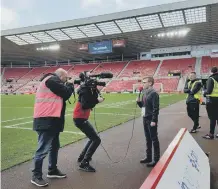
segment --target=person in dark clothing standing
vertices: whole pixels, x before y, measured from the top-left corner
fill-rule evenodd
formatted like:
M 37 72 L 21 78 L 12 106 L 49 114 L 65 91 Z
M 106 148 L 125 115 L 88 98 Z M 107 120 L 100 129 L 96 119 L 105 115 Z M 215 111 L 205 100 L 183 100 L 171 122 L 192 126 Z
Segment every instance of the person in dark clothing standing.
M 146 139 L 147 146 L 146 155 L 145 159 L 141 159 L 140 163 L 147 163 L 148 168 L 149 167 L 154 167 L 159 160 L 160 156 L 160 150 L 158 136 L 158 131 L 157 133 L 158 125 L 159 105 L 159 95 L 153 88 L 154 81 L 153 77 L 147 77 L 143 79 L 144 88 L 143 86 L 143 95 L 141 100 L 138 96 L 137 101 L 138 106 L 142 109 L 143 123 L 144 127 L 144 131 Z M 154 154 L 154 161 L 152 161 L 152 144 L 153 142 Z
M 214 139 L 214 135 L 215 129 L 216 124 L 218 124 L 218 69 L 217 67 L 213 67 L 211 70 L 212 75 L 208 78 L 207 85 L 206 89 L 204 93 L 204 96 L 206 96 L 206 108 L 210 122 L 210 133 L 203 136 L 203 138 L 208 139 Z M 218 134 L 216 136 L 218 139 Z
M 43 160 L 49 152 L 49 162 L 47 178 L 65 178 L 67 174 L 64 174 L 57 168 L 58 152 L 60 145 L 59 136 L 60 132 L 62 132 L 64 128 L 65 115 L 66 103 L 65 101 L 69 99 L 74 91 L 73 81 L 71 80 L 67 81 L 67 72 L 63 69 L 59 68 L 53 73 L 49 73 L 43 76 L 38 87 L 36 94 L 34 108 L 34 113 L 33 130 L 37 131 L 38 137 L 38 148 L 35 154 L 34 161 L 34 165 L 33 174 L 31 182 L 34 185 L 42 187 L 48 185 L 48 182 L 42 178 L 42 170 Z
M 104 98 L 100 97 L 99 98 L 98 90 L 97 88 L 93 88 L 89 87 L 84 84 L 82 84 L 77 92 L 79 96 L 73 114 L 73 119 L 75 126 L 81 130 L 89 139 L 89 140 L 85 147 L 82 151 L 78 159 L 79 164 L 80 162 L 79 168 L 80 170 L 88 172 L 93 172 L 97 171 L 88 163 L 91 161 L 93 155 L 97 149 L 101 142 L 101 140 L 91 124 L 88 120 L 90 115 L 91 110 L 96 106 L 96 104 L 100 103 L 104 101 Z
M 187 111 L 188 115 L 192 120 L 194 124 L 193 128 L 191 129 L 190 133 L 196 133 L 198 128 L 199 129 L 201 128 L 199 124 L 199 109 L 200 105 L 201 91 L 202 85 L 200 81 L 196 78 L 196 74 L 195 72 L 191 72 L 189 79 L 186 84 L 183 92 L 188 94 L 186 101 L 187 107 Z

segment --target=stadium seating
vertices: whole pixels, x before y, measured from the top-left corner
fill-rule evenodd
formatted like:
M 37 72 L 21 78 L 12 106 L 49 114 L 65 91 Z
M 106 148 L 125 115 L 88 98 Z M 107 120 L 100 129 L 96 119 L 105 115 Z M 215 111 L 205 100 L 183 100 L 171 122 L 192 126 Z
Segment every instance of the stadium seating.
M 39 74 L 38 75 L 38 76 L 33 79 L 38 80 L 43 76 L 43 75 L 48 73 L 52 73 L 56 71 L 56 69 L 61 68 L 65 69 L 67 71 L 73 67 L 70 65 L 66 65 L 64 66 L 58 66 L 44 67 L 44 70 Z
M 29 72 L 20 79 L 19 78 L 19 82 L 31 80 L 37 77 L 37 76 L 41 76 L 39 75 L 43 73 L 49 68 L 47 67 L 40 67 L 38 68 L 32 68 L 30 72 Z
M 195 70 L 196 58 L 187 58 L 185 59 L 175 59 L 167 60 L 163 60 L 162 64 L 158 73 L 159 76 L 167 76 L 170 70 L 171 71 L 179 71 L 184 75 L 186 75 L 190 73 L 190 72 Z
M 92 64 L 77 64 L 72 68 L 68 71 L 69 76 L 71 76 L 73 78 L 78 78 L 79 74 L 84 71 L 91 71 L 95 69 L 98 65 L 99 64 L 96 63 Z
M 202 57 L 201 69 L 201 73 L 204 74 L 209 74 L 210 72 L 211 67 L 216 66 L 218 67 L 218 58 L 212 58 L 208 56 L 203 56 L 205 57 Z
M 98 67 L 95 69 L 93 73 L 96 74 L 98 74 L 102 72 L 109 72 L 113 73 L 113 77 L 119 76 L 117 75 L 122 71 L 126 64 L 126 62 L 114 62 L 112 63 L 100 63 Z
M 103 90 L 106 92 L 120 92 L 129 91 L 129 92 L 133 91 L 133 84 L 136 84 L 137 82 L 137 80 L 114 80 L 110 82 L 108 86 Z
M 9 83 L 4 83 L 2 87 L 1 92 L 6 92 L 10 93 L 14 92 L 21 93 L 33 93 L 36 91 L 39 80 L 42 76 L 42 75 L 50 72 L 54 72 L 56 69 L 60 67 L 68 71 L 69 75 L 74 78 L 78 78 L 79 74 L 84 71 L 94 71 L 91 73 L 97 74 L 101 72 L 112 72 L 114 76 L 112 81 L 109 79 L 105 79 L 101 81 L 110 82 L 107 87 L 97 87 L 102 90 L 106 92 L 116 92 L 133 91 L 133 84 L 138 84 L 137 77 L 149 76 L 153 76 L 160 62 L 160 61 L 139 60 L 134 60 L 129 63 L 127 67 L 125 67 L 127 63 L 125 62 L 118 62 L 83 64 L 68 65 L 58 66 L 42 67 L 32 68 L 5 68 L 4 78 L 15 78 L 16 81 Z M 186 74 L 194 69 L 195 65 L 195 58 L 187 58 L 189 59 L 164 60 L 161 66 L 158 74 L 158 78 L 155 78 L 155 87 L 159 92 L 161 88 L 163 92 L 172 92 L 177 90 L 179 79 L 178 77 L 166 77 L 169 71 L 176 70 L 180 70 L 182 74 Z M 203 57 L 202 60 L 202 69 L 201 69 L 203 73 L 208 73 L 209 68 L 213 65 L 218 65 L 218 58 Z
M 4 77 L 6 79 L 12 79 L 17 80 L 19 79 L 30 71 L 32 70 L 29 68 L 5 68 Z
M 133 84 L 141 84 L 137 81 L 139 80 L 114 80 L 109 83 L 109 85 L 103 90 L 106 92 L 118 92 L 129 91 L 129 92 L 133 91 Z M 155 85 L 158 91 L 160 91 L 160 86 L 162 85 L 163 92 L 172 92 L 177 90 L 178 82 L 179 82 L 179 78 L 157 78 L 159 79 L 155 79 Z
M 131 61 L 122 73 L 119 78 L 128 77 L 128 78 L 139 77 L 149 76 L 153 76 L 160 62 L 160 61 L 141 60 L 137 61 L 133 60 L 135 61 Z
M 157 78 L 159 79 L 155 79 L 155 83 L 162 83 L 163 88 L 163 92 L 172 92 L 177 90 L 177 87 L 179 82 L 179 78 Z

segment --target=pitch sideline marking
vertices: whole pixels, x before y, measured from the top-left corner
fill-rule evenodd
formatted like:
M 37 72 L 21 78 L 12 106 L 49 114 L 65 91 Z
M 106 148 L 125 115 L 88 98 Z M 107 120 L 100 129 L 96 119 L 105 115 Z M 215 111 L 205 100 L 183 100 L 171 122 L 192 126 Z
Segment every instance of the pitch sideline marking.
M 130 101 L 122 101 L 122 104 L 121 103 L 121 102 L 107 104 L 103 104 L 98 106 L 99 107 L 103 107 L 105 105 L 109 107 L 107 108 L 114 107 L 112 106 L 116 105 L 116 107 L 122 105 L 130 104 L 131 101 L 132 103 L 132 100 L 128 100 Z M 14 121 L 25 119 L 30 118 L 32 118 L 32 116 L 28 117 L 26 117 L 16 118 L 14 119 L 1 121 L 1 123 L 9 122 Z M 69 110 L 68 108 L 67 111 Z M 72 109 L 71 110 L 72 112 Z
M 16 127 L 12 126 L 14 127 L 8 126 L 4 126 L 4 128 L 11 129 L 15 129 L 28 130 L 32 130 L 32 128 L 20 127 Z M 67 131 L 62 131 L 65 133 L 69 133 L 81 135 L 85 135 L 81 132 Z

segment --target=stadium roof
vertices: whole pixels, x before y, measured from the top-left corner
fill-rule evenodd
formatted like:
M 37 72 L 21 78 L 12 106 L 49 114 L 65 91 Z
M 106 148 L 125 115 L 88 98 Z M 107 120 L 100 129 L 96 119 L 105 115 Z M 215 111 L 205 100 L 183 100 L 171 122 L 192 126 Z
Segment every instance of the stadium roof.
M 210 44 L 218 42 L 218 0 L 192 0 L 137 9 L 116 13 L 79 19 L 22 28 L 6 30 L 1 30 L 2 54 L 2 62 L 24 62 L 65 61 L 70 60 L 79 61 L 81 58 L 85 60 L 91 60 L 101 58 L 120 56 L 122 53 L 126 56 L 135 56 L 137 53 L 149 51 L 153 48 L 170 47 L 176 46 L 191 45 Z M 78 50 L 78 44 L 83 43 L 106 40 L 111 39 L 125 39 L 127 42 L 127 46 L 110 54 L 96 55 L 92 55 L 87 52 Z M 187 28 L 191 31 L 184 37 L 177 37 L 176 41 L 174 36 L 161 37 L 163 33 L 174 31 L 178 31 Z M 35 51 L 39 47 L 46 46 L 59 43 L 61 47 L 60 50 L 52 52 L 44 51 Z

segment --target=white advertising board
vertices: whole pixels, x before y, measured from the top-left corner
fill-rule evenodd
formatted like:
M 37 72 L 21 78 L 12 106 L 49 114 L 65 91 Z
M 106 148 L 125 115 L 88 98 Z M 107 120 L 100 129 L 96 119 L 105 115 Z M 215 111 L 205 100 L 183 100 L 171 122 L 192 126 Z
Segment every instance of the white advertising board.
M 153 169 L 143 184 L 140 189 L 210 189 L 210 170 L 209 159 L 189 132 L 185 129 L 181 129 L 169 146 L 163 155 L 158 163 Z

